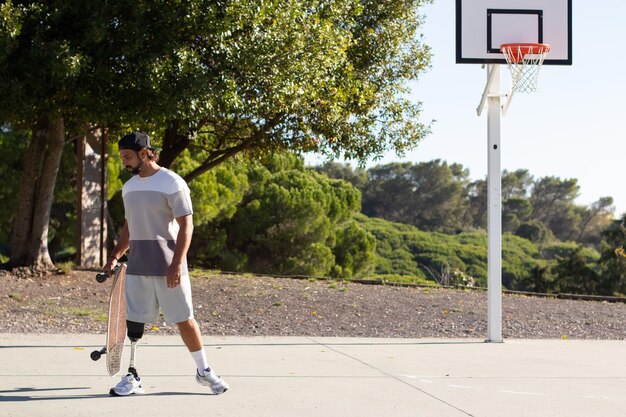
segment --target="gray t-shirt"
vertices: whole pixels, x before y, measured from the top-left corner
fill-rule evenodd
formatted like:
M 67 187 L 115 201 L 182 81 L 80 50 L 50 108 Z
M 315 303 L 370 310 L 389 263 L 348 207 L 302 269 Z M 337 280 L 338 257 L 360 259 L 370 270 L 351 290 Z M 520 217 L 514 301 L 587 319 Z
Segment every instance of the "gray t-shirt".
M 126 218 L 130 234 L 130 252 L 128 258 L 127 274 L 138 275 L 166 276 L 173 257 L 179 227 L 175 218 L 193 214 L 189 188 L 183 179 L 175 173 L 165 168 L 161 168 L 155 174 L 144 178 L 136 175 L 124 184 L 122 191 Z M 183 263 L 182 274 L 188 275 L 186 258 Z

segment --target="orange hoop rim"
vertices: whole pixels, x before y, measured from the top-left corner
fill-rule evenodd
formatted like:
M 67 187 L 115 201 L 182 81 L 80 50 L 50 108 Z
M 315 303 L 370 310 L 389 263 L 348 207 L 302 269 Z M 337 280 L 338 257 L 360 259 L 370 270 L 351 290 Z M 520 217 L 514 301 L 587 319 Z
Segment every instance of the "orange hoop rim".
M 535 55 L 548 53 L 550 50 L 550 45 L 541 43 L 509 43 L 500 45 L 500 51 L 513 63 L 519 63 L 523 61 L 525 56 L 531 54 Z

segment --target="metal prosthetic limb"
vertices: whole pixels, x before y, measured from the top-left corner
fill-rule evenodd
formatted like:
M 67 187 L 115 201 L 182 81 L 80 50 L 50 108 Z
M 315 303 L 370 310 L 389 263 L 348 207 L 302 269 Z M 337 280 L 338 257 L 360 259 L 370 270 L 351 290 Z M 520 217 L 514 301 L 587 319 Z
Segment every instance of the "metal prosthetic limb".
M 137 345 L 138 339 L 131 338 L 130 357 L 130 361 L 129 365 L 128 372 L 134 374 L 132 375 L 138 378 L 138 374 L 136 369 L 135 366 L 135 356 Z
M 138 378 L 138 374 L 135 365 L 135 356 L 138 340 L 143 336 L 144 330 L 144 324 L 131 321 L 127 320 L 127 333 L 129 338 L 131 342 L 130 361 L 128 372 L 132 374 L 136 378 Z

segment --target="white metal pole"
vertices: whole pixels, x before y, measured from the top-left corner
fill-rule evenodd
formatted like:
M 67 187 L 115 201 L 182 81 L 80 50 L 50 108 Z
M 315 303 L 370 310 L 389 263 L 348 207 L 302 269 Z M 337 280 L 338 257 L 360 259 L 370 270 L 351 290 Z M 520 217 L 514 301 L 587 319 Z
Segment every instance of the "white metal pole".
M 487 342 L 502 342 L 502 294 L 501 287 L 502 283 L 501 234 L 501 151 L 500 140 L 501 126 L 500 69 L 500 64 L 489 64 L 487 72 L 490 81 L 488 100 L 488 218 L 488 335 Z

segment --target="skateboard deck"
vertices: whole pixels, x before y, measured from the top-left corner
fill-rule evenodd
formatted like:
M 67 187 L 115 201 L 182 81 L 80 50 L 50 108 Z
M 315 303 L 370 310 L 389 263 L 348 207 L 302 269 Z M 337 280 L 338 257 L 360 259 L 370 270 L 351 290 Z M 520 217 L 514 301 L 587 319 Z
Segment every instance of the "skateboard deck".
M 107 370 L 110 376 L 114 376 L 118 374 L 120 370 L 121 362 L 126 334 L 126 303 L 125 292 L 126 264 L 122 264 L 115 272 L 112 285 L 110 298 L 108 320 L 106 346 L 106 362 Z

